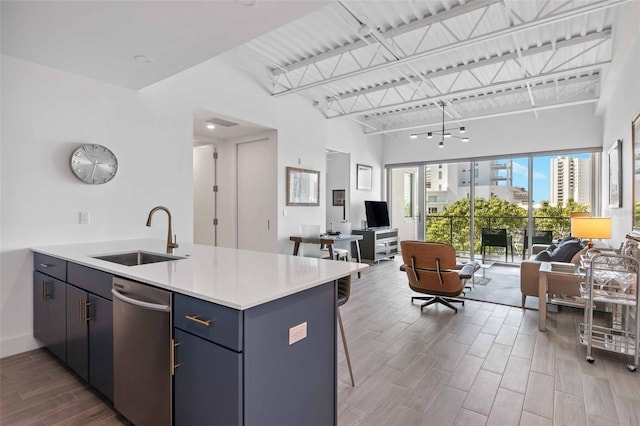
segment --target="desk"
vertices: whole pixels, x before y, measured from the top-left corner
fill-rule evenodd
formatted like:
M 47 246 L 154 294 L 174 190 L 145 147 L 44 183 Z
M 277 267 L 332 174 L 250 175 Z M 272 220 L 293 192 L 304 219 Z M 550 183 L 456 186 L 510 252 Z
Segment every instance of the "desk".
M 540 331 L 546 331 L 546 317 L 547 311 L 546 307 L 547 301 L 548 283 L 549 277 L 556 277 L 567 281 L 567 285 L 572 285 L 569 283 L 578 283 L 585 278 L 584 276 L 577 272 L 564 272 L 552 270 L 552 266 L 551 262 L 541 262 L 539 273 L 539 287 L 538 291 L 539 305 L 539 314 L 538 323 Z
M 335 236 L 325 235 L 317 239 L 309 238 L 304 238 L 300 236 L 290 236 L 290 241 L 294 242 L 293 256 L 297 256 L 299 251 L 300 244 L 303 242 L 324 245 L 328 247 L 330 259 L 334 259 L 333 245 L 337 242 L 350 242 L 356 248 L 356 259 L 358 263 L 361 263 L 361 255 L 359 241 L 363 239 L 363 235 L 339 235 Z M 358 279 L 362 276 L 358 271 Z

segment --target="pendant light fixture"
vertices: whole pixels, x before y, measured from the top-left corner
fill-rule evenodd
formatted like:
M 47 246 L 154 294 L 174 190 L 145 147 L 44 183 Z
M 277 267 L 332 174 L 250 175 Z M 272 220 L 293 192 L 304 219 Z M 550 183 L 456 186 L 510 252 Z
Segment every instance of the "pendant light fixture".
M 462 126 L 458 128 L 445 128 L 445 102 L 441 101 L 439 103 L 442 109 L 442 125 L 441 130 L 425 132 L 421 133 L 414 133 L 410 135 L 410 139 L 415 139 L 421 135 L 427 135 L 427 139 L 431 139 L 434 134 L 442 136 L 438 145 L 439 149 L 444 147 L 444 138 L 454 137 L 462 140 L 462 142 L 468 142 L 470 137 L 464 136 L 458 136 L 451 133 L 452 130 L 458 130 L 459 134 L 463 134 L 466 132 L 466 128 Z

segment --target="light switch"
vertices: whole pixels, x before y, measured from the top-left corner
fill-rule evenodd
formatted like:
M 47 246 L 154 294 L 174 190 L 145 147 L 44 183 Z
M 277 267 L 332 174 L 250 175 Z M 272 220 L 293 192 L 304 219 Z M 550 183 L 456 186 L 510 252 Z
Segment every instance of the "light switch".
M 289 329 L 289 346 L 307 337 L 307 321 L 293 327 Z
M 79 215 L 79 223 L 82 224 L 89 224 L 90 222 L 90 212 L 80 212 Z

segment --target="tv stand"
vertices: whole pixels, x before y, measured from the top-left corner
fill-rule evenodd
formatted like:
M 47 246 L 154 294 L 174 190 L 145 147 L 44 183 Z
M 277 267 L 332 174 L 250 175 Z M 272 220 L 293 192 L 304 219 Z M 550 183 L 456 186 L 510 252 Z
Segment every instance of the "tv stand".
M 359 230 L 352 230 L 351 234 L 358 235 L 362 235 L 363 239 L 360 245 L 362 259 L 376 263 L 382 259 L 392 259 L 398 252 L 398 228 L 379 227 L 377 228 L 370 228 Z

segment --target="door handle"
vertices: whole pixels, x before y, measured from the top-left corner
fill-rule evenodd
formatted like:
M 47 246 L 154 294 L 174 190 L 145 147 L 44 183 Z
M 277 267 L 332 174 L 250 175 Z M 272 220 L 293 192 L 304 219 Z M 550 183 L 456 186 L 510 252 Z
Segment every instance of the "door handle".
M 174 338 L 171 341 L 171 353 L 170 351 L 171 358 L 170 362 L 171 368 L 171 376 L 175 375 L 175 369 L 181 366 L 181 364 L 175 364 L 175 348 L 181 344 L 180 342 L 175 342 Z
M 114 288 L 112 288 L 112 293 L 114 297 L 125 303 L 140 307 L 147 309 L 166 312 L 171 312 L 171 307 L 167 305 L 158 304 L 147 302 L 142 301 L 125 296 Z

